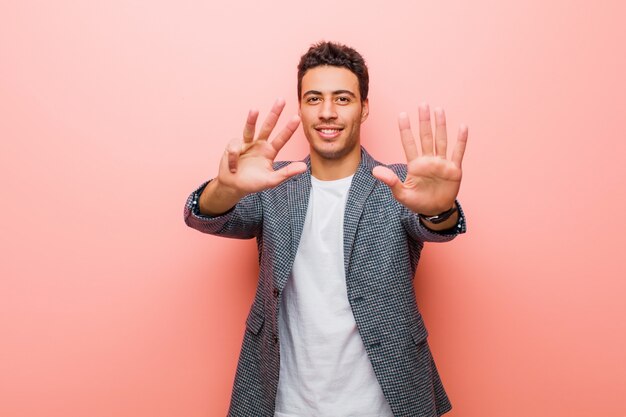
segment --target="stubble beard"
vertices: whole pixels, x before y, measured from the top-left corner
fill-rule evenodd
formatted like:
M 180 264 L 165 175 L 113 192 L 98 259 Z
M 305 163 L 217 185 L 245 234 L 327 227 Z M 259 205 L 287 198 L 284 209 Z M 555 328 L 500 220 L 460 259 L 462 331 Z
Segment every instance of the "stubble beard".
M 347 155 L 351 153 L 355 148 L 359 146 L 359 131 L 355 131 L 346 141 L 344 146 L 338 149 L 332 150 L 320 149 L 322 148 L 314 144 L 317 143 L 310 138 L 307 138 L 312 146 L 313 150 L 323 159 L 328 160 L 339 160 L 343 158 Z

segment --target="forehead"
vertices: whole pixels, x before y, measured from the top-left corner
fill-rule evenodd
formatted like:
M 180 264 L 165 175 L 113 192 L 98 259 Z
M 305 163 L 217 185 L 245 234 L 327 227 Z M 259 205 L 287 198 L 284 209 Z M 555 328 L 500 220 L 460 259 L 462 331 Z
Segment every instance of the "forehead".
M 302 86 L 301 93 L 303 95 L 312 90 L 324 93 L 332 93 L 333 91 L 344 90 L 351 91 L 355 96 L 359 97 L 359 86 L 357 76 L 349 70 L 343 67 L 325 66 L 319 66 L 308 70 L 304 75 L 302 79 Z

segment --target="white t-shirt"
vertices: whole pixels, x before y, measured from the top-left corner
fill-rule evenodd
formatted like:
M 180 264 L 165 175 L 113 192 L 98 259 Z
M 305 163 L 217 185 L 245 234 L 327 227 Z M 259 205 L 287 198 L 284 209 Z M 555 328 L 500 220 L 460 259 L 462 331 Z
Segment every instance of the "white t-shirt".
M 352 176 L 340 180 L 324 181 L 311 177 L 312 187 L 304 226 L 291 275 L 282 293 L 279 323 L 281 358 L 275 417 L 393 417 L 392 413 L 375 376 L 361 339 L 348 301 L 345 277 L 343 249 L 343 220 L 348 191 L 352 180 Z

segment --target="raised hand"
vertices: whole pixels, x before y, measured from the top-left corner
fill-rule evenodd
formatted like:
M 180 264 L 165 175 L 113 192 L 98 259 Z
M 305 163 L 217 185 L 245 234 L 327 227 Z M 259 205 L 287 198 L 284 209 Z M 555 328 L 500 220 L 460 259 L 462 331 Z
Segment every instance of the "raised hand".
M 230 187 L 245 195 L 251 193 L 274 187 L 286 179 L 306 171 L 306 164 L 299 162 L 295 162 L 275 171 L 272 164 L 278 153 L 291 137 L 301 122 L 298 116 L 293 116 L 287 124 L 271 142 L 269 138 L 280 116 L 285 105 L 285 100 L 277 99 L 265 120 L 256 139 L 254 138 L 258 111 L 250 110 L 245 125 L 242 139 L 235 139 L 228 144 L 221 161 L 218 176 L 218 180 L 222 185 Z
M 200 198 L 200 209 L 202 213 L 214 215 L 225 212 L 247 194 L 257 192 L 274 187 L 289 178 L 306 171 L 307 167 L 304 162 L 294 162 L 278 170 L 274 170 L 273 163 L 278 153 L 291 137 L 299 125 L 300 119 L 296 114 L 281 131 L 270 142 L 269 138 L 283 110 L 286 102 L 282 99 L 277 99 L 255 139 L 255 131 L 258 114 L 258 110 L 250 110 L 245 125 L 242 138 L 233 140 L 228 145 L 221 159 L 217 177 L 206 187 Z
M 461 166 L 468 135 L 468 128 L 462 124 L 459 130 L 457 140 L 450 159 L 447 159 L 447 136 L 445 114 L 442 109 L 435 109 L 435 118 L 436 128 L 434 138 L 432 133 L 429 106 L 425 104 L 419 106 L 419 132 L 421 147 L 421 156 L 418 151 L 407 114 L 402 112 L 398 118 L 401 140 L 407 160 L 407 175 L 405 181 L 401 181 L 394 172 L 383 166 L 374 167 L 373 175 L 378 179 L 390 187 L 395 198 L 402 204 L 414 212 L 428 216 L 436 215 L 452 208 L 460 187 L 462 172 Z

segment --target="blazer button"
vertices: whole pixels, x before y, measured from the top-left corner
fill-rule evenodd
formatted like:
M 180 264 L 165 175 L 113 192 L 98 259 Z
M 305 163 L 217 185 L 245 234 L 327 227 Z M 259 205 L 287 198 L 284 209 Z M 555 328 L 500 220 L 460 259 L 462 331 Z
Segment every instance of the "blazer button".
M 273 295 L 276 299 L 279 295 L 279 290 L 276 288 L 274 288 L 273 291 Z
M 278 337 L 275 333 L 273 336 L 273 340 L 276 345 L 278 342 Z

